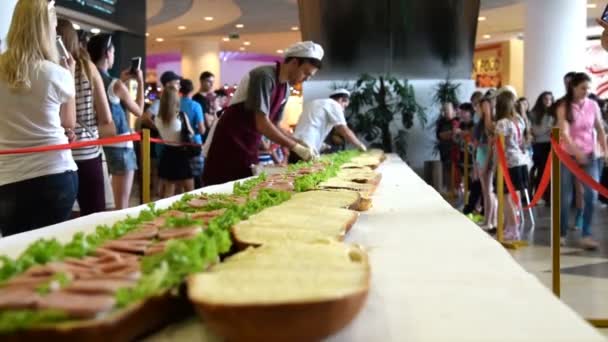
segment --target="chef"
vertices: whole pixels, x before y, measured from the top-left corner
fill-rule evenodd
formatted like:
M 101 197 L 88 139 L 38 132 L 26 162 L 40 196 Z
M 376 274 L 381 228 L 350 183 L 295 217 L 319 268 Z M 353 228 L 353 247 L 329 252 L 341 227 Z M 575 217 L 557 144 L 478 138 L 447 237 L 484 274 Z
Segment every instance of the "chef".
M 321 68 L 324 51 L 321 46 L 311 41 L 306 41 L 295 44 L 286 50 L 284 62 L 253 69 L 242 79 L 232 99 L 231 103 L 210 133 L 209 145 L 205 147 L 207 157 L 203 175 L 204 186 L 218 184 L 252 176 L 252 166 L 258 163 L 258 148 L 262 135 L 274 142 L 289 149 L 303 160 L 311 160 L 317 156 L 314 150 L 297 142 L 292 138 L 283 133 L 277 125 L 281 121 L 290 86 L 306 81 Z
M 345 89 L 338 89 L 330 93 L 329 99 L 319 99 L 311 101 L 306 104 L 297 124 L 295 130 L 294 137 L 303 144 L 312 148 L 316 151 L 320 151 L 324 141 L 333 127 L 337 133 L 348 142 L 354 145 L 362 151 L 366 151 L 366 147 L 347 126 L 344 111 L 349 104 L 350 100 L 350 92 Z M 300 160 L 299 156 L 290 153 L 289 163 L 294 163 Z

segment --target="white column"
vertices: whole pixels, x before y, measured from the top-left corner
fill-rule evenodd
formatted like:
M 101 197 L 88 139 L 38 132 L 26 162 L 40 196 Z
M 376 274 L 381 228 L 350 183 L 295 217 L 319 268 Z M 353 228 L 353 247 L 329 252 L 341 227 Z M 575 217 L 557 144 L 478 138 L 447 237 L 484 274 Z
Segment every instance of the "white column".
M 10 25 L 13 13 L 14 8 L 18 0 L 3 0 L 1 5 L 0 14 L 0 54 L 6 50 L 6 36 L 8 32 Z
M 584 71 L 585 62 L 584 57 L 586 37 L 587 17 L 587 0 L 531 0 L 526 2 L 527 9 L 526 13 L 524 37 L 525 45 L 524 69 L 525 75 L 525 93 L 533 102 L 542 91 L 548 90 L 553 92 L 554 96 L 559 97 L 565 93 L 563 82 L 563 75 L 570 71 Z
M 218 41 L 214 41 L 197 39 L 185 41 L 182 45 L 182 76 L 192 80 L 197 90 L 198 86 L 198 79 L 200 74 L 205 71 L 209 71 L 215 75 L 216 80 L 215 85 L 222 84 L 220 72 L 221 67 L 220 58 L 220 45 Z

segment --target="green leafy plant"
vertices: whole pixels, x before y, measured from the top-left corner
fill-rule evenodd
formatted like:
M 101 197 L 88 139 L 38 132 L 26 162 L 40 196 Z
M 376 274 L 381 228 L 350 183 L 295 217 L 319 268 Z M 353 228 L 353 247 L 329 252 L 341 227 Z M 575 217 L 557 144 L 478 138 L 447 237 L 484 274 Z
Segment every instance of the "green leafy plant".
M 448 77 L 446 80 L 438 84 L 435 90 L 435 93 L 432 101 L 436 104 L 441 105 L 445 103 L 453 103 L 455 104 L 459 102 L 458 99 L 460 84 L 452 83 Z
M 402 81 L 389 75 L 376 77 L 369 74 L 364 74 L 354 83 L 349 86 L 341 85 L 333 87 L 338 88 L 343 87 L 351 89 L 351 102 L 346 111 L 349 123 L 357 134 L 363 137 L 366 141 L 370 142 L 372 147 L 380 148 L 387 152 L 393 152 L 393 143 L 405 143 L 405 139 L 394 140 L 390 128 L 396 114 L 401 114 L 401 137 L 407 136 L 407 131 L 413 127 L 416 117 L 423 127 L 428 123 L 425 109 L 417 103 L 413 86 L 406 80 Z M 405 146 L 398 146 L 397 151 L 402 158 L 406 159 L 407 155 Z

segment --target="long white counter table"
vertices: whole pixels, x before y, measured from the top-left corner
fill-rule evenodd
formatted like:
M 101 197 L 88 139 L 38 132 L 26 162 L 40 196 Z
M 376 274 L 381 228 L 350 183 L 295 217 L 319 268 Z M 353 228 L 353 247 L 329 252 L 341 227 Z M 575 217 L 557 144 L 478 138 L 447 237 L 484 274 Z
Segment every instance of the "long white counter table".
M 467 341 L 552 341 L 584 342 L 605 341 L 602 335 L 556 297 L 533 276 L 520 267 L 500 245 L 453 208 L 437 193 L 396 157 L 391 156 L 377 170 L 383 174 L 383 178 L 374 197 L 374 206 L 370 211 L 363 213 L 347 237 L 347 241 L 361 244 L 369 249 L 372 271 L 372 287 L 364 309 L 351 325 L 328 341 Z M 134 208 L 123 211 L 98 214 L 12 237 L 0 239 L 0 254 L 16 255 L 26 246 L 37 238 L 53 236 L 67 242 L 76 231 L 93 229 L 97 224 L 112 223 L 130 213 L 135 214 L 142 208 Z M 148 339 L 150 341 L 212 341 L 217 339 L 210 336 L 198 319 L 194 319 L 171 326 Z M 208 192 L 231 192 L 232 183 L 203 189 Z M 175 199 L 158 201 L 158 207 L 165 207 Z

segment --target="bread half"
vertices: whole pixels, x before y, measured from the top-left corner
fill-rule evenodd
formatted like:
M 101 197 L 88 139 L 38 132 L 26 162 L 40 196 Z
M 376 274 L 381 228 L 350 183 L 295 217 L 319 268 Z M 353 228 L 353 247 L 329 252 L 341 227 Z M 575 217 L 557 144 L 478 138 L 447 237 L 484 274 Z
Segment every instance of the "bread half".
M 242 341 L 317 341 L 339 331 L 351 322 L 363 306 L 369 289 L 370 269 L 366 253 L 357 247 L 335 242 L 323 242 L 304 244 L 291 242 L 283 245 L 268 244 L 259 248 L 246 250 L 213 267 L 210 272 L 193 275 L 188 282 L 188 295 L 205 324 L 212 332 L 227 340 Z

